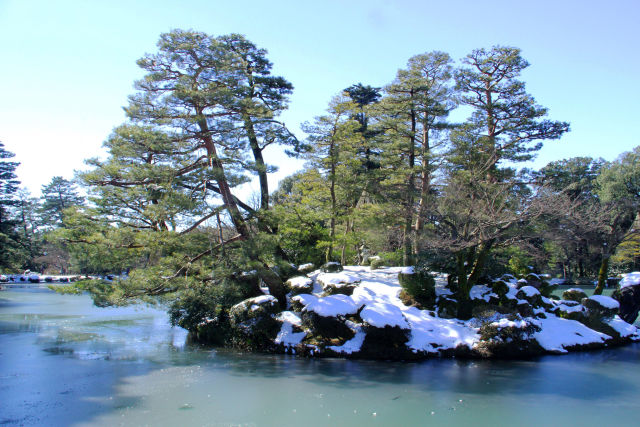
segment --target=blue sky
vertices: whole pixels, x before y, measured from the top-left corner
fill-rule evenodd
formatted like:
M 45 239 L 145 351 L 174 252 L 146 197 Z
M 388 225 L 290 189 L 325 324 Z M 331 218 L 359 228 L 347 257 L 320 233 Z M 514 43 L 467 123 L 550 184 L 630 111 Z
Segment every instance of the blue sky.
M 435 50 L 445 51 L 458 60 L 475 48 L 502 45 L 519 47 L 531 65 L 522 75 L 528 90 L 540 104 L 550 109 L 550 118 L 571 122 L 572 131 L 560 140 L 547 143 L 532 166 L 537 168 L 553 160 L 586 155 L 610 160 L 640 144 L 637 127 L 640 93 L 638 78 L 640 67 L 640 0 L 471 1 L 423 1 L 252 1 L 135 1 L 70 1 L 0 0 L 0 43 L 3 61 L 0 70 L 0 139 L 22 164 L 18 170 L 20 180 L 34 194 L 55 175 L 72 178 L 74 169 L 82 168 L 84 159 L 102 154 L 101 144 L 113 128 L 125 120 L 122 108 L 133 91 L 132 82 L 143 75 L 134 62 L 146 52 L 154 52 L 159 34 L 174 28 L 192 29 L 216 35 L 234 32 L 243 34 L 260 47 L 268 49 L 275 73 L 291 81 L 295 88 L 289 108 L 282 119 L 302 138 L 299 124 L 323 113 L 331 97 L 355 82 L 384 87 L 412 55 Z M 301 163 L 273 153 L 271 159 L 281 167 L 274 181 L 293 172 Z

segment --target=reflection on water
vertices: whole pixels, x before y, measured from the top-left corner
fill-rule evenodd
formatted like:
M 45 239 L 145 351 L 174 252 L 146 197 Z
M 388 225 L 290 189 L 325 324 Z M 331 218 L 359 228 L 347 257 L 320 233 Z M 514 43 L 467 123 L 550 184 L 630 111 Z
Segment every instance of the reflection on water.
M 476 424 L 517 425 L 634 425 L 640 412 L 640 345 L 529 361 L 428 360 L 420 363 L 391 363 L 334 359 L 309 360 L 282 355 L 256 355 L 189 344 L 184 329 L 169 327 L 164 311 L 148 307 L 94 308 L 87 296 L 63 295 L 26 288 L 0 292 L 0 425 L 396 425 L 423 424 L 462 425 Z

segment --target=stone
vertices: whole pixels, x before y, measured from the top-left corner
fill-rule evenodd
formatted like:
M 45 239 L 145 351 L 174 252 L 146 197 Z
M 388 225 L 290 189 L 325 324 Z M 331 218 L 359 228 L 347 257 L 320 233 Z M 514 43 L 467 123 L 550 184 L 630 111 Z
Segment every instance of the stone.
M 493 322 L 489 322 L 480 327 L 478 332 L 480 336 L 480 340 L 474 347 L 475 352 L 482 357 L 507 358 L 518 358 L 540 354 L 544 352 L 542 348 L 533 337 L 536 332 L 540 331 L 540 327 L 529 321 L 514 316 L 510 316 Z
M 309 294 L 313 292 L 313 281 L 309 278 L 305 276 L 298 276 L 291 278 L 284 283 L 289 293 L 293 296 L 303 294 Z
M 237 342 L 240 346 L 252 349 L 263 349 L 269 347 L 272 343 L 280 328 L 280 323 L 275 319 L 274 315 L 278 312 L 279 308 L 277 299 L 269 294 L 247 299 L 233 306 L 229 312 L 229 319 L 231 328 L 234 334 L 237 338 Z
M 331 273 L 340 272 L 344 270 L 343 266 L 339 263 L 337 262 L 327 262 L 320 267 L 321 271 L 325 273 Z
M 627 286 L 617 290 L 613 293 L 612 297 L 620 303 L 619 314 L 620 318 L 629 324 L 633 324 L 637 319 L 640 308 L 640 285 L 634 286 Z
M 578 288 L 570 288 L 572 289 L 565 290 L 562 294 L 562 299 L 565 300 L 580 302 L 585 298 L 587 298 L 587 294 L 582 290 Z
M 312 263 L 307 263 L 302 265 L 301 264 L 298 268 L 298 271 L 303 274 L 308 274 L 314 271 L 315 271 L 316 268 L 314 264 Z

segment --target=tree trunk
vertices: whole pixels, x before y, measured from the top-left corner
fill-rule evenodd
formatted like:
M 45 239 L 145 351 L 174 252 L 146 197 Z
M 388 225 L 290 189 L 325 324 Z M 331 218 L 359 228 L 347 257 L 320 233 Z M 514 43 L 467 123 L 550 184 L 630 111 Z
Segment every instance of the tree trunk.
M 495 239 L 491 239 L 483 244 L 480 250 L 477 255 L 474 263 L 473 268 L 468 280 L 468 284 L 469 288 L 477 284 L 484 270 L 485 265 L 488 257 L 495 241 Z
M 598 280 L 597 285 L 594 291 L 594 295 L 601 295 L 604 289 L 608 275 L 608 271 L 610 256 L 603 254 L 598 276 Z
M 414 264 L 412 246 L 413 218 L 414 214 L 413 211 L 415 184 L 415 174 L 414 170 L 415 162 L 415 145 L 416 117 L 415 111 L 412 108 L 411 113 L 411 133 L 409 139 L 409 150 L 408 167 L 407 188 L 405 212 L 405 221 L 403 237 L 403 264 L 408 266 Z
M 260 208 L 263 210 L 268 210 L 269 206 L 269 191 L 266 165 L 263 158 L 262 151 L 259 145 L 253 124 L 249 115 L 245 112 L 243 112 L 243 117 L 245 130 L 247 133 L 251 149 L 254 157 L 256 169 L 259 178 L 260 192 L 261 195 L 260 200 Z
M 223 166 L 217 154 L 216 148 L 212 138 L 205 118 L 201 117 L 198 122 L 198 124 L 203 134 L 202 139 L 209 159 L 210 165 L 214 172 L 214 176 L 224 203 L 234 226 L 239 234 L 246 238 L 251 234 L 248 226 L 241 214 L 239 210 L 232 194 L 227 180 L 225 175 Z

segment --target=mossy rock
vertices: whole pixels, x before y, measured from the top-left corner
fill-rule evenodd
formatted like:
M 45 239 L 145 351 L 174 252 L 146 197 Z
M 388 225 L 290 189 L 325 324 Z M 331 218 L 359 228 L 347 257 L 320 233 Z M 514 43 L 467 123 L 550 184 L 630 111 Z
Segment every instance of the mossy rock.
M 305 275 L 310 273 L 316 270 L 316 268 L 314 264 L 312 263 L 309 263 L 301 265 L 297 268 L 300 273 Z
M 321 316 L 312 311 L 303 311 L 301 315 L 302 325 L 312 333 L 310 334 L 318 340 L 323 341 L 337 339 L 345 341 L 350 339 L 354 336 L 354 332 L 346 325 L 344 320 L 342 319 L 331 316 Z
M 523 303 L 518 303 L 515 308 L 518 313 L 523 317 L 530 317 L 534 315 L 534 313 L 532 305 L 527 302 L 521 302 Z
M 308 294 L 312 293 L 314 288 L 313 281 L 309 278 L 305 276 L 298 276 L 291 278 L 284 283 L 286 287 L 291 296 L 303 294 Z
M 433 306 L 436 297 L 435 290 L 435 280 L 429 273 L 423 272 L 406 273 L 400 272 L 398 275 L 399 282 L 404 291 L 412 297 L 421 305 L 425 307 Z
M 348 295 L 348 296 L 352 295 L 358 283 L 351 283 L 347 284 L 343 283 L 327 283 L 322 286 L 323 290 L 323 296 L 326 296 L 339 294 Z
M 367 325 L 363 327 L 366 334 L 359 353 L 360 357 L 365 357 L 369 359 L 388 360 L 401 360 L 411 358 L 412 352 L 405 346 L 409 339 L 409 331 L 396 326 L 386 326 L 382 328 Z
M 533 336 L 536 332 L 540 331 L 540 327 L 530 322 L 515 318 L 505 318 L 500 321 L 484 324 L 479 330 L 480 340 L 473 349 L 482 357 L 503 358 L 519 358 L 527 356 L 539 355 L 545 352 Z
M 532 286 L 524 286 L 519 289 L 516 294 L 516 298 L 523 300 L 525 300 L 534 306 L 538 307 L 542 305 L 542 297 L 538 289 Z
M 582 290 L 577 288 L 570 288 L 572 289 L 565 290 L 562 294 L 562 298 L 563 300 L 574 301 L 579 303 L 585 298 L 587 298 L 587 294 Z
M 564 300 L 561 305 L 556 306 L 552 311 L 556 316 L 566 319 L 579 321 L 582 322 L 585 317 L 585 311 L 583 306 L 578 302 L 571 300 Z
M 233 306 L 229 312 L 229 317 L 233 338 L 233 344 L 238 347 L 254 350 L 262 350 L 270 347 L 280 328 L 280 323 L 273 317 L 278 311 L 278 302 L 275 297 L 268 295 L 264 295 L 259 297 L 250 298 L 239 303 Z
M 610 297 L 600 296 L 595 296 L 591 297 L 582 299 L 582 305 L 586 308 L 587 312 L 587 316 L 594 319 L 610 319 L 618 313 L 619 306 L 619 302 Z M 596 297 L 599 297 L 606 302 L 604 303 L 598 301 Z M 608 306 L 609 301 L 615 305 L 613 308 Z
M 336 262 L 327 262 L 320 267 L 320 270 L 325 273 L 333 273 L 340 272 L 344 270 L 343 266 L 340 263 Z

